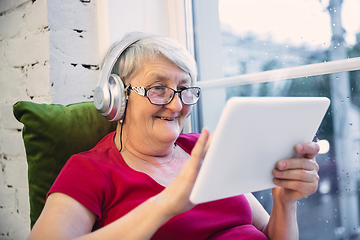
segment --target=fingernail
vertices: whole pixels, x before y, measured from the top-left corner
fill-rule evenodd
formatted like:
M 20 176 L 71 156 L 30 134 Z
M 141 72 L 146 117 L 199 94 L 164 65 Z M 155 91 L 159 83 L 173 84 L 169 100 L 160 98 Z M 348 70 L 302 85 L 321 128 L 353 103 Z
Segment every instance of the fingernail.
M 317 143 L 315 143 L 316 147 L 319 152 L 320 149 L 320 145 Z
M 299 144 L 298 147 L 298 151 L 302 151 L 304 148 L 305 147 L 301 144 Z
M 279 185 L 279 179 L 275 178 L 274 177 L 273 182 L 275 185 Z

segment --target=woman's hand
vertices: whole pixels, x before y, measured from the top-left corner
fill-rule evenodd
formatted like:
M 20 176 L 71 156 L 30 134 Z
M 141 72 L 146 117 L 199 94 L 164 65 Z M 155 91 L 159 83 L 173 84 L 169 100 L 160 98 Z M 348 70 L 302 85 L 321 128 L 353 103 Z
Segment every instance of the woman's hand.
M 273 189 L 273 197 L 276 198 L 284 203 L 291 203 L 303 198 L 307 197 L 317 191 L 319 179 L 318 170 L 319 172 L 319 165 L 315 162 L 315 157 L 319 150 L 319 146 L 315 143 L 305 143 L 301 144 L 297 144 L 295 147 L 295 151 L 297 152 L 297 156 L 292 159 L 287 159 L 281 160 L 277 162 L 276 167 L 273 171 L 274 181 L 275 185 L 281 187 Z
M 180 172 L 171 184 L 170 184 L 159 194 L 154 197 L 154 200 L 158 202 L 161 206 L 165 208 L 165 213 L 170 217 L 172 217 L 183 212 L 190 210 L 194 205 L 189 201 L 189 197 L 196 179 L 201 166 L 202 161 L 206 153 L 208 145 L 209 133 L 207 129 L 203 129 L 201 135 L 195 145 L 191 153 L 190 159 L 185 163 Z

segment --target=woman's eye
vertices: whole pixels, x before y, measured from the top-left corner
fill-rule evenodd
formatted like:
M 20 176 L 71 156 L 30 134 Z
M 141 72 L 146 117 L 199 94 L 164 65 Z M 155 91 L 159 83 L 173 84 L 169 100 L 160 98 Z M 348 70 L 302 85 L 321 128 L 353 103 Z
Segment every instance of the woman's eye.
M 181 90 L 179 91 L 190 88 L 187 86 L 181 86 L 177 88 L 179 89 L 177 90 Z
M 165 87 L 163 86 L 152 86 L 154 87 L 150 87 L 157 90 L 162 89 Z

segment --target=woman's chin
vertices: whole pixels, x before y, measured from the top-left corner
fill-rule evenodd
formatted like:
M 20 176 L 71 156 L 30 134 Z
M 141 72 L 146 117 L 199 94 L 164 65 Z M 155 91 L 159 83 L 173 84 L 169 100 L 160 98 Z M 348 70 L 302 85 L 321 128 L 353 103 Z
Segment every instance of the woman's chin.
M 179 121 L 169 121 L 159 120 L 161 121 L 159 125 L 157 125 L 156 131 L 158 135 L 163 141 L 164 142 L 175 142 L 181 132 L 181 128 L 178 122 Z
M 159 134 L 164 141 L 165 142 L 175 142 L 177 139 L 181 131 L 179 128 L 179 127 L 175 128 L 171 128 L 165 129 Z
M 162 133 L 161 134 L 161 139 L 164 141 L 162 142 L 172 143 L 176 141 L 180 133 L 180 131 L 179 130 L 171 129 L 172 130 L 167 130 Z

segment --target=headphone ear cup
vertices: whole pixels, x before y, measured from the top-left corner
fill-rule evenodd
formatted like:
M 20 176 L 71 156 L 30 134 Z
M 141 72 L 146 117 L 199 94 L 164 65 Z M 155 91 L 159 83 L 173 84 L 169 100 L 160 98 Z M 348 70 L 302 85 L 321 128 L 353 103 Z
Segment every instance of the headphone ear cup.
M 136 33 L 117 43 L 111 47 L 103 64 L 98 84 L 94 91 L 94 104 L 97 110 L 110 121 L 118 120 L 122 118 L 126 107 L 126 99 L 128 94 L 120 77 L 115 74 L 111 74 L 113 68 L 117 61 L 120 57 L 123 52 L 132 44 L 144 38 L 159 35 L 155 35 L 144 33 Z
M 109 113 L 106 117 L 109 121 L 115 121 L 120 119 L 123 115 L 125 110 L 126 104 L 126 95 L 125 88 L 123 82 L 120 77 L 116 74 L 111 74 L 108 81 L 109 81 L 110 102 Z

